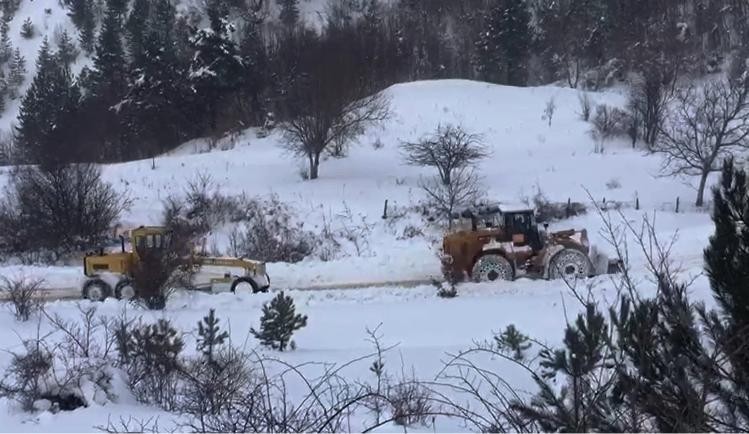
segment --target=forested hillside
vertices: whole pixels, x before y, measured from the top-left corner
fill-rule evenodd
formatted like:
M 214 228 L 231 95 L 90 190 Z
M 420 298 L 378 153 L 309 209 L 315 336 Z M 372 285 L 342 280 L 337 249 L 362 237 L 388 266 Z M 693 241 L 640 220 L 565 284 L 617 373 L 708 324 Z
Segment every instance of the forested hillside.
M 4 2 L 0 55 L 4 115 L 8 127 L 3 137 L 2 160 L 59 163 L 87 161 L 113 162 L 154 156 L 194 137 L 218 137 L 243 128 L 305 116 L 321 116 L 322 106 L 342 105 L 398 82 L 440 78 L 465 78 L 519 86 L 557 82 L 576 88 L 597 89 L 623 82 L 633 85 L 632 122 L 647 143 L 652 145 L 662 96 L 678 79 L 720 71 L 742 71 L 749 47 L 749 4 L 743 1 L 645 0 L 460 0 L 332 0 L 328 3 L 300 0 L 215 0 L 199 1 L 157 0 L 61 0 L 54 2 L 11 0 Z M 328 103 L 310 107 L 309 100 L 329 99 Z

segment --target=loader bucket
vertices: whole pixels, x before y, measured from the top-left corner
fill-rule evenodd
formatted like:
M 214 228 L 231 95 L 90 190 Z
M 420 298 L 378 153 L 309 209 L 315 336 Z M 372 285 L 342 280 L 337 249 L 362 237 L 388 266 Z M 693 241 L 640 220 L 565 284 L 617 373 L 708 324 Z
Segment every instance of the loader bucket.
M 611 259 L 613 260 L 609 260 L 607 271 L 607 274 L 616 274 L 621 273 L 623 268 L 623 264 L 621 260 L 615 259 L 617 260 Z
M 593 246 L 590 251 L 590 259 L 592 266 L 593 264 L 594 275 L 615 274 L 622 272 L 622 261 L 618 259 L 611 259 L 604 253 L 599 251 Z

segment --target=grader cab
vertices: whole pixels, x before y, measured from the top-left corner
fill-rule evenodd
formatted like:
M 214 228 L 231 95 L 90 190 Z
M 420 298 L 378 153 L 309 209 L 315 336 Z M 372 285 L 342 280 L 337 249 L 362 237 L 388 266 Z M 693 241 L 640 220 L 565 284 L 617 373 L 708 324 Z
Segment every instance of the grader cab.
M 559 278 L 569 279 L 589 277 L 601 273 L 615 272 L 616 264 L 606 258 L 605 271 L 601 271 L 601 255 L 592 258 L 586 229 L 548 232 L 548 224 L 541 231 L 536 221 L 534 209 L 524 206 L 494 205 L 465 211 L 458 217 L 462 224 L 455 230 L 447 234 L 443 239 L 442 258 L 443 272 L 455 280 L 462 280 L 467 277 L 475 281 L 513 280 L 518 277 L 554 279 Z
M 145 258 L 158 257 L 170 248 L 171 234 L 166 228 L 158 226 L 142 226 L 129 232 L 130 249 L 127 249 L 125 237 L 120 237 L 120 252 L 106 253 L 101 249 L 96 253 L 86 255 L 83 260 L 84 274 L 87 278 L 82 289 L 83 298 L 100 301 L 112 296 L 118 299 L 131 299 L 139 296 L 139 291 L 134 282 L 133 273 L 143 263 Z M 208 257 L 196 255 L 191 251 L 182 253 L 190 257 L 188 262 L 199 269 L 192 286 L 197 289 L 215 292 L 231 291 L 235 292 L 242 287 L 255 292 L 266 292 L 270 285 L 270 280 L 266 272 L 265 263 L 242 258 L 222 257 Z M 210 273 L 209 268 L 220 268 L 219 272 Z

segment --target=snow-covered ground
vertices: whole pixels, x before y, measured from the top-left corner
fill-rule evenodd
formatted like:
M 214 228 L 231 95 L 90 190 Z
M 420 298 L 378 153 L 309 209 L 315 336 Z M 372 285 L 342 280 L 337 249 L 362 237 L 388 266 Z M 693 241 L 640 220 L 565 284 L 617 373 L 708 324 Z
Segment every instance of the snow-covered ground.
M 314 291 L 293 291 L 298 288 L 316 285 L 427 279 L 440 273 L 435 247 L 441 233 L 412 213 L 395 223 L 381 219 L 385 199 L 394 209 L 406 209 L 423 199 L 417 184 L 420 176 L 432 174 L 429 169 L 404 166 L 398 145 L 433 131 L 440 124 L 455 123 L 483 136 L 493 155 L 479 165 L 490 199 L 514 202 L 533 196 L 539 187 L 549 200 L 589 202 L 588 192 L 597 200 L 632 202 L 638 196 L 642 210 L 624 209 L 623 215 L 634 222 L 655 211 L 658 234 L 665 239 L 679 233 L 672 256 L 691 276 L 701 273 L 702 251 L 713 228 L 708 214 L 689 207 L 695 193 L 687 180 L 658 177 L 661 158 L 635 150 L 624 140 L 608 143 L 604 154 L 594 154 L 587 124 L 579 119 L 578 93 L 574 90 L 552 87 L 520 89 L 467 81 L 449 80 L 396 85 L 386 91 L 391 100 L 393 116 L 381 126 L 369 129 L 352 147 L 348 158 L 324 160 L 319 181 L 301 181 L 299 165 L 278 146 L 282 138 L 277 132 L 260 139 L 252 129 L 236 139 L 232 150 L 200 152 L 207 144 L 196 140 L 167 155 L 157 158 L 155 170 L 150 160 L 106 166 L 103 175 L 121 192 L 129 191 L 134 206 L 123 216 L 123 227 L 160 223 L 162 198 L 182 191 L 185 182 L 201 172 L 211 174 L 224 194 L 275 195 L 296 208 L 308 228 L 319 231 L 325 220 L 341 225 L 340 215 L 348 209 L 356 222 L 363 218 L 373 225 L 368 248 L 358 257 L 349 245 L 333 261 L 307 260 L 297 264 L 269 264 L 274 289 L 291 289 L 299 311 L 309 315 L 309 325 L 295 336 L 298 349 L 282 357 L 292 363 L 308 361 L 339 363 L 370 352 L 364 329 L 380 325 L 387 344 L 399 344 L 388 356 L 392 366 L 414 368 L 420 378 L 431 378 L 441 366 L 446 353 L 458 351 L 512 323 L 527 334 L 553 344 L 561 342 L 565 308 L 571 316 L 578 307 L 562 283 L 525 280 L 484 285 L 465 284 L 456 300 L 439 300 L 431 287 Z M 188 333 L 211 307 L 229 324 L 234 342 L 245 342 L 250 326 L 257 325 L 262 303 L 273 295 L 216 294 L 179 294 L 162 313 L 130 312 L 156 318 L 164 314 Z M 24 414 L 0 402 L 0 427 L 6 431 L 87 431 L 107 421 L 107 416 L 158 414 L 124 396 L 118 401 L 65 414 Z M 79 263 L 54 267 L 25 267 L 11 263 L 0 267 L 0 275 L 23 273 L 45 278 L 50 286 L 77 286 L 81 277 Z M 0 315 L 0 347 L 12 351 L 20 349 L 21 339 L 37 335 L 37 322 L 18 324 L 4 311 Z M 587 228 L 593 243 L 604 248 L 599 218 L 593 213 L 555 224 L 551 228 Z M 75 302 L 51 302 L 47 311 L 74 318 Z M 102 315 L 116 315 L 127 305 L 110 299 L 98 308 Z M 707 280 L 699 277 L 691 289 L 698 299 L 709 299 Z M 620 104 L 624 98 L 616 92 L 592 95 L 597 103 Z M 400 240 L 403 229 L 409 224 L 423 227 L 426 236 Z M 595 292 L 601 296 L 614 295 L 608 277 L 599 277 Z M 557 107 L 550 127 L 542 115 L 547 103 L 553 97 Z M 633 251 L 632 264 L 639 275 L 644 275 L 643 256 Z M 351 376 L 367 377 L 367 361 L 352 370 Z M 226 230 L 221 230 L 209 242 L 224 246 Z M 675 198 L 681 197 L 681 214 L 673 213 Z M 0 351 L 0 366 L 7 364 L 10 354 Z M 445 424 L 440 430 L 461 428 Z

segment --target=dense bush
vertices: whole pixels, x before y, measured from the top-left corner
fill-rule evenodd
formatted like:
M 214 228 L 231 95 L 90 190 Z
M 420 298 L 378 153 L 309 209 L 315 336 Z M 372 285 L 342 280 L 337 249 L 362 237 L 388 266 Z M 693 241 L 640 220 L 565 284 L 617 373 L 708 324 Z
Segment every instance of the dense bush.
M 66 320 L 58 316 L 45 315 L 54 334 L 59 335 L 61 339 L 50 339 L 46 336 L 24 341 L 23 352 L 11 352 L 11 361 L 0 381 L 0 396 L 18 402 L 26 411 L 67 411 L 94 404 L 102 405 L 113 399 L 112 372 L 112 362 L 109 358 L 113 342 L 110 322 L 97 317 L 95 307 L 85 308 L 79 306 L 79 318 Z
M 268 262 L 284 262 L 293 263 L 301 261 L 312 254 L 321 242 L 318 236 L 311 232 L 304 229 L 304 225 L 298 221 L 293 209 L 287 204 L 281 202 L 276 195 L 266 200 L 252 200 L 247 204 L 246 213 L 243 219 L 245 221 L 243 230 L 235 234 L 232 249 L 236 255 Z
M 97 166 L 88 164 L 76 164 L 44 169 L 33 167 L 19 167 L 13 172 L 10 183 L 5 190 L 6 197 L 0 204 L 0 247 L 7 254 L 47 251 L 52 252 L 54 258 L 65 252 L 95 248 L 108 238 L 111 229 L 123 210 L 129 206 L 128 196 L 115 191 L 112 186 L 101 179 L 101 172 Z
M 125 360 L 124 366 L 127 373 L 130 386 L 135 396 L 139 401 L 159 405 L 167 409 L 175 409 L 177 405 L 177 398 L 178 376 L 180 369 L 180 356 L 184 346 L 181 335 L 168 320 L 160 319 L 156 323 L 133 326 L 127 330 L 127 339 L 119 343 L 119 350 L 121 359 Z

